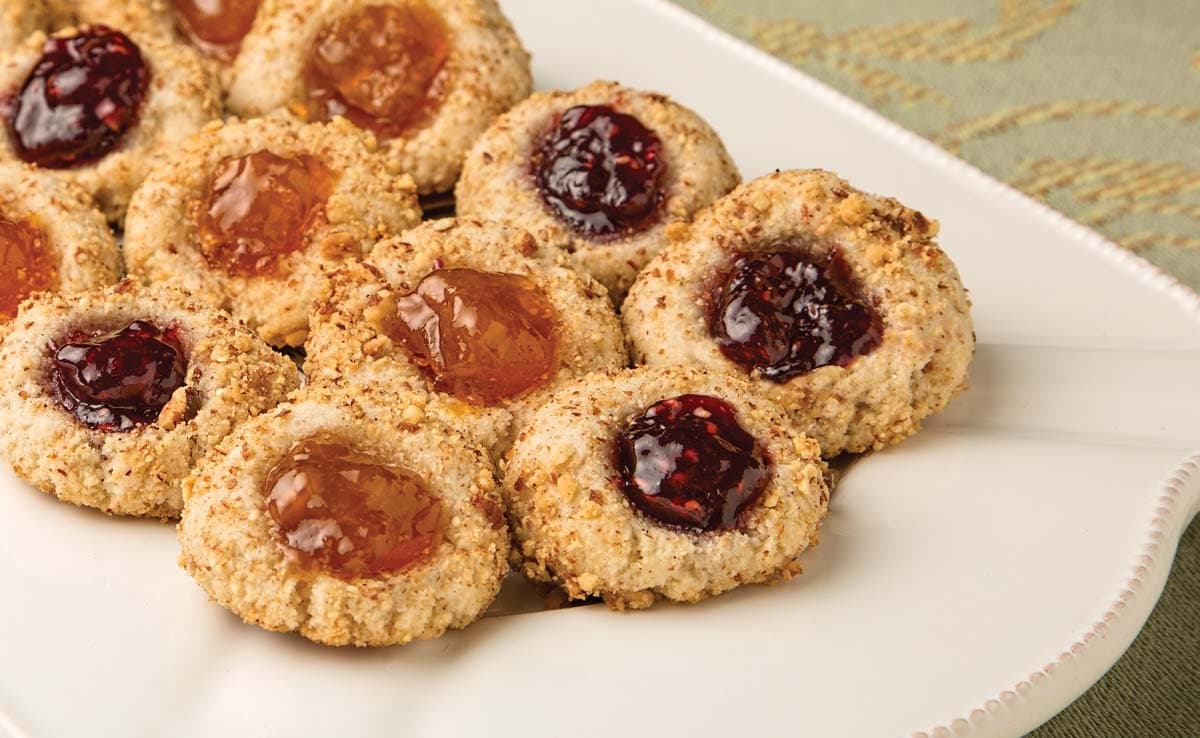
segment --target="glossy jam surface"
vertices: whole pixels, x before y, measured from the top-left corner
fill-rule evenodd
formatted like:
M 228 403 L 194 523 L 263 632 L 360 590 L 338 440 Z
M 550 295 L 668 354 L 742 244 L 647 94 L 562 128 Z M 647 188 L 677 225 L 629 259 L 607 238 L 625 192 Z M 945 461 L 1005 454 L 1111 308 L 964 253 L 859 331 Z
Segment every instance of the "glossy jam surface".
M 738 256 L 727 273 L 713 286 L 710 330 L 726 358 L 780 383 L 826 365 L 844 366 L 875 349 L 882 339 L 882 327 L 873 310 L 855 297 L 848 283 L 847 268 L 835 252 L 832 258 L 817 263 L 796 250 L 782 250 L 771 253 Z
M 316 436 L 297 443 L 269 474 L 264 487 L 269 514 L 276 523 L 280 541 L 298 554 L 302 562 L 347 579 L 378 576 L 411 568 L 429 559 L 441 542 L 448 518 L 440 500 L 431 494 L 419 477 L 403 467 L 384 464 L 332 438 Z
M 13 220 L 0 213 L 0 304 L 0 323 L 14 317 L 21 302 L 33 292 L 55 289 L 58 285 L 57 265 L 49 249 L 46 235 L 42 229 L 28 220 Z
M 232 274 L 245 275 L 268 274 L 277 270 L 280 261 L 289 254 L 303 248 L 306 233 L 324 217 L 324 207 L 333 187 L 334 175 L 321 161 L 311 156 L 282 157 L 265 150 L 224 160 L 214 171 L 204 200 L 197 215 L 197 226 L 201 251 L 209 264 Z
M 123 33 L 98 25 L 82 28 L 75 36 L 47 39 L 41 56 L 18 91 L 4 105 L 10 135 L 15 152 L 21 160 L 49 168 L 70 168 L 98 160 L 118 147 L 127 131 L 135 124 L 150 81 L 150 72 L 138 47 Z
M 162 330 L 147 321 L 135 321 L 119 331 L 92 337 L 76 335 L 63 345 L 54 348 L 52 380 L 60 405 L 88 427 L 105 431 L 128 431 L 140 425 L 154 422 L 175 391 L 185 384 L 186 361 L 175 330 Z
M 722 531 L 736 528 L 744 511 L 752 506 L 766 487 L 770 477 L 770 461 L 760 445 L 738 422 L 735 410 L 725 401 L 711 396 L 688 394 L 658 402 L 632 421 L 618 434 L 616 456 L 620 488 L 634 506 L 659 523 L 704 531 Z
M 172 5 L 177 23 L 180 29 L 199 50 L 208 55 L 224 60 L 231 60 L 236 54 L 242 40 L 250 29 L 256 16 L 260 0 L 172 0 Z
M 469 403 L 485 405 L 520 396 L 538 387 L 554 373 L 558 366 L 559 334 L 557 314 L 544 292 L 528 277 L 512 274 L 485 272 L 462 268 L 450 268 L 433 271 L 420 282 L 416 291 L 397 300 L 397 319 L 389 332 L 406 346 L 421 367 L 433 378 L 436 388 Z
M 533 160 L 535 178 L 543 200 L 549 210 L 577 231 L 592 237 L 613 237 L 641 230 L 652 223 L 664 198 L 663 185 L 665 166 L 662 157 L 662 145 L 657 135 L 632 116 L 618 112 L 608 106 L 578 106 L 566 110 L 547 134 Z
M 443 18 L 423 0 L 408 0 L 384 5 L 371 5 L 338 17 L 318 32 L 304 72 L 308 90 L 310 119 L 322 120 L 341 115 L 386 137 L 398 136 L 423 123 L 440 102 L 443 72 L 450 53 L 451 33 Z

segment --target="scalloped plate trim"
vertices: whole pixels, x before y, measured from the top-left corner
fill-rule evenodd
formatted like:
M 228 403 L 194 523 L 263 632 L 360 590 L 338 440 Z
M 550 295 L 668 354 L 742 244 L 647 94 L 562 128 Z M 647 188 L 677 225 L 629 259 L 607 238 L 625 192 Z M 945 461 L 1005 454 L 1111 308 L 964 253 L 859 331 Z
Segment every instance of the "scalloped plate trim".
M 1154 505 L 1154 515 L 1144 533 L 1141 552 L 1129 566 L 1130 573 L 1101 617 L 1054 657 L 1021 680 L 962 714 L 911 734 L 911 738 L 979 738 L 1014 735 L 1012 728 L 1025 733 L 1050 719 L 1104 675 L 1135 640 L 1162 592 L 1178 543 L 1188 524 L 1200 511 L 1200 449 L 1187 458 L 1168 476 Z M 1108 240 L 1100 234 L 993 177 L 942 148 L 771 55 L 731 35 L 667 0 L 636 0 L 792 84 L 838 111 L 956 174 L 969 179 L 1052 224 L 1055 228 L 1148 286 L 1169 296 L 1200 325 L 1200 296 L 1165 271 Z M 1077 686 L 1068 686 L 1074 677 Z

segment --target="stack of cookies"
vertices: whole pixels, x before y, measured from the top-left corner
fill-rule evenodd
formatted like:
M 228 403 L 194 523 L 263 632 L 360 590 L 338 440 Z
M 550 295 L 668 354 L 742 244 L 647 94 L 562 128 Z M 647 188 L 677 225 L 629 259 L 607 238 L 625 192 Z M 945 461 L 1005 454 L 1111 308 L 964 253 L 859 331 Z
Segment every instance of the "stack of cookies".
M 217 602 L 251 623 L 329 644 L 388 645 L 435 637 L 479 619 L 513 569 L 578 601 L 598 599 L 619 610 L 698 600 L 747 584 L 792 578 L 828 509 L 832 480 L 825 460 L 897 444 L 963 390 L 974 344 L 968 299 L 952 262 L 936 245 L 937 222 L 819 170 L 785 170 L 744 184 L 717 133 L 697 114 L 664 96 L 600 81 L 575 90 L 531 94 L 529 56 L 494 0 L 159 0 L 43 2 L 0 2 L 11 22 L 0 36 L 0 256 L 10 277 L 0 290 L 0 451 L 19 476 L 58 499 L 113 514 L 179 520 L 180 565 Z

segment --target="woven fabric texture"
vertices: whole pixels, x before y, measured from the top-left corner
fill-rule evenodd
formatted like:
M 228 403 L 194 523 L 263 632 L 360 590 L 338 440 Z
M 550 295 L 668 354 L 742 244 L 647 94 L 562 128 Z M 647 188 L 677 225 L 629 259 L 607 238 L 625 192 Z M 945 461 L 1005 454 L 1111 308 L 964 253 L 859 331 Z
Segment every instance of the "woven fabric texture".
M 860 0 L 675 0 L 678 4 L 870 106 L 984 170 L 1100 232 L 1200 291 L 1200 0 L 906 0 L 899 2 Z M 1183 538 L 1165 593 L 1137 641 L 1110 673 L 1066 710 L 1031 735 L 1036 738 L 1195 738 L 1200 735 L 1200 524 L 1193 524 Z

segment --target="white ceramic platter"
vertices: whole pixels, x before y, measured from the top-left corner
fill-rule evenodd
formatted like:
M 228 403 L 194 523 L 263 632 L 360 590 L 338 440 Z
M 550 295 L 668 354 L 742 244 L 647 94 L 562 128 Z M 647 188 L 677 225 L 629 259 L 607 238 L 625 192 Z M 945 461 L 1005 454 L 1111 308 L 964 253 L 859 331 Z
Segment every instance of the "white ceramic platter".
M 969 393 L 917 438 L 854 465 L 836 493 L 820 546 L 805 556 L 806 575 L 786 586 L 748 588 L 697 606 L 619 615 L 598 607 L 493 618 L 434 642 L 381 651 L 331 650 L 247 626 L 211 603 L 177 567 L 173 530 L 157 524 L 106 519 L 31 492 L 5 472 L 0 481 L 0 730 L 15 738 L 205 736 L 666 736 L 1018 736 L 1048 718 L 1099 678 L 1135 637 L 1160 592 L 1181 532 L 1200 504 L 1200 438 L 1200 395 L 1189 389 L 1200 374 L 1200 302 L 1135 258 L 806 77 L 657 0 L 513 0 L 504 4 L 534 56 L 540 87 L 572 87 L 602 76 L 664 91 L 699 110 L 722 133 L 748 179 L 778 167 L 826 167 L 860 187 L 897 196 L 943 222 L 942 241 L 972 292 L 980 346 Z

